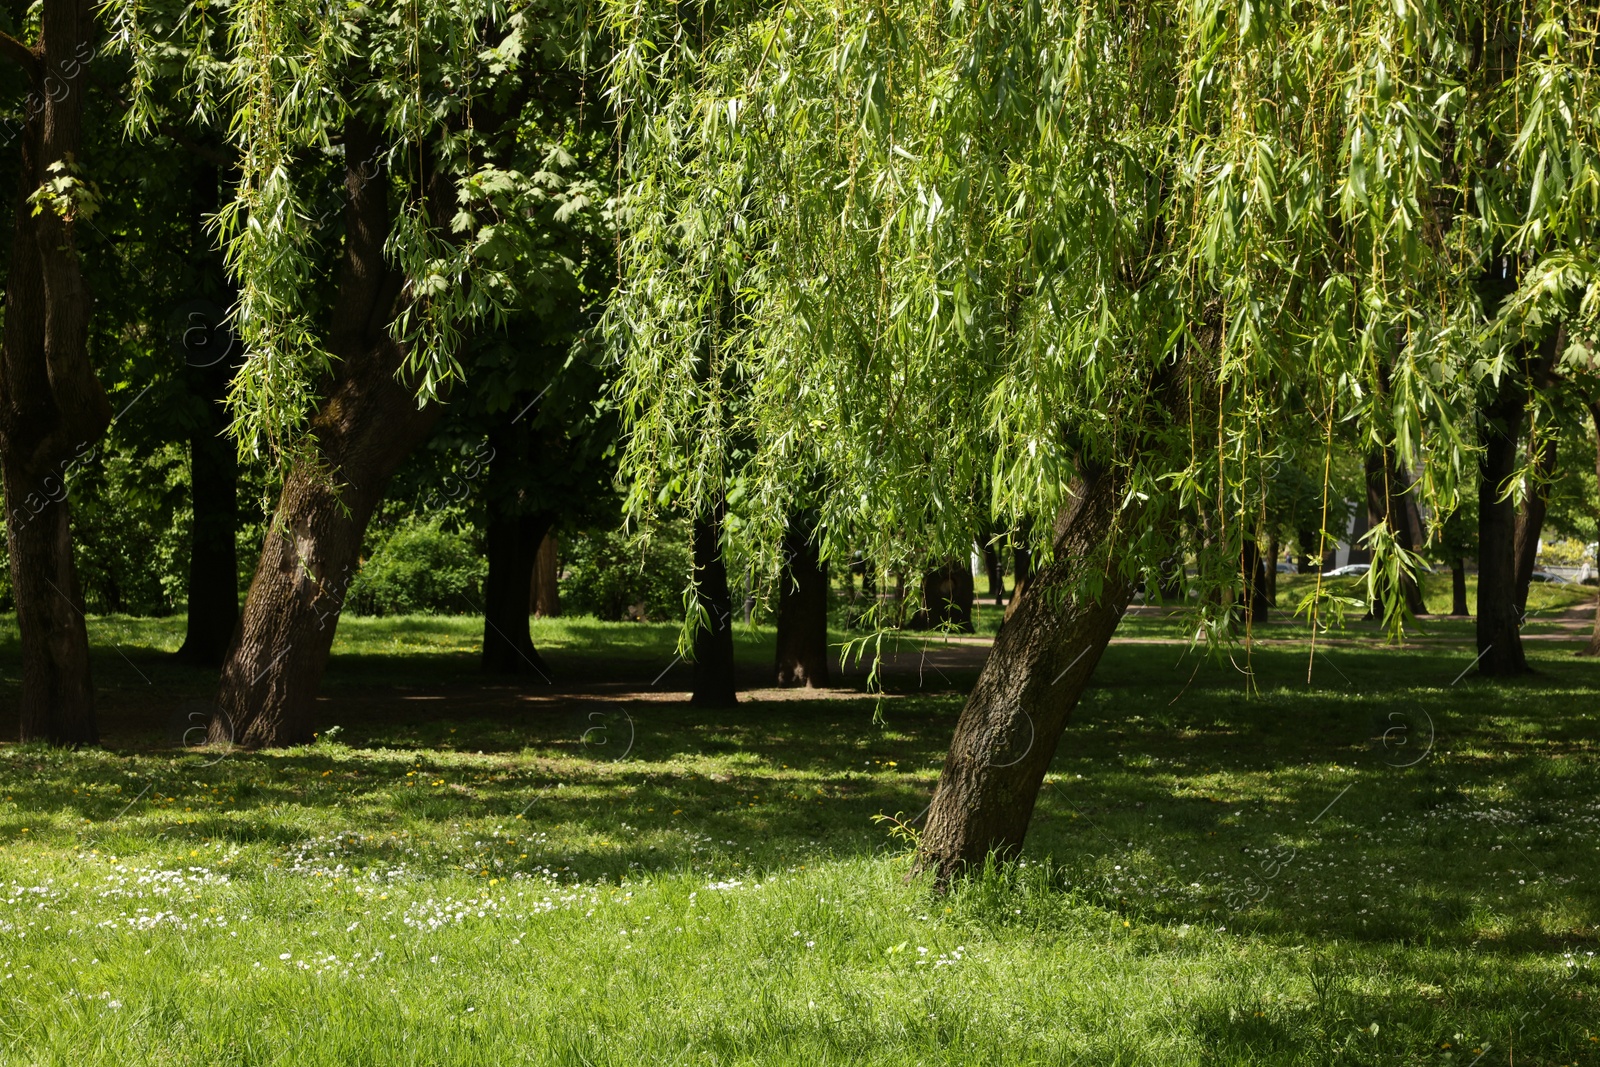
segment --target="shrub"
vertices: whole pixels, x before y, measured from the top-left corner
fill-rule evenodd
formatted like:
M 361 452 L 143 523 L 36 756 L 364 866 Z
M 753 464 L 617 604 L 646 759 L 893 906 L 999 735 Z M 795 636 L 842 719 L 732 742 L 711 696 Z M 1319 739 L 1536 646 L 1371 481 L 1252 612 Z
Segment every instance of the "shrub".
M 688 529 L 682 524 L 667 524 L 654 530 L 642 550 L 629 534 L 614 530 L 579 532 L 562 538 L 564 571 L 559 588 L 564 610 L 608 620 L 632 619 L 675 620 L 683 618 L 683 595 L 692 566 Z
M 351 583 L 344 602 L 346 610 L 362 615 L 385 615 L 414 613 L 457 614 L 476 612 L 487 570 L 487 561 L 468 536 L 443 530 L 437 522 L 414 521 L 400 526 L 372 552 Z

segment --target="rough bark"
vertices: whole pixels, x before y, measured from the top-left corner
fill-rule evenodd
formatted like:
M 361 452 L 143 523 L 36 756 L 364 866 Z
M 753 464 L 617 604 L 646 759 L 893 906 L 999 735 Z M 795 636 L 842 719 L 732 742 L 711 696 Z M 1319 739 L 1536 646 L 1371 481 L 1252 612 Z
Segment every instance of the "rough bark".
M 1451 560 L 1452 586 L 1452 615 L 1463 617 L 1469 614 L 1465 565 L 1465 558 L 1457 556 Z
M 309 429 L 314 458 L 295 463 L 287 475 L 245 603 L 238 632 L 224 663 L 211 739 L 253 747 L 303 743 L 313 738 L 315 698 L 348 586 L 355 572 L 366 527 L 397 465 L 428 436 L 440 413 L 438 404 L 418 405 L 415 383 L 400 375 L 406 353 L 389 336 L 389 324 L 399 309 L 404 280 L 383 254 L 393 218 L 386 175 L 373 173 L 378 133 L 352 117 L 345 126 L 346 170 L 345 245 L 331 314 L 330 347 L 336 359 Z M 432 201 L 449 203 L 441 188 Z
M 559 544 L 557 536 L 553 530 L 545 533 L 539 544 L 535 557 L 530 590 L 530 607 L 535 617 L 554 618 L 560 616 L 559 581 Z
M 1515 590 L 1515 501 L 1509 496 L 1502 497 L 1516 465 L 1516 456 L 1525 403 L 1525 392 L 1520 384 L 1508 378 L 1502 381 L 1490 401 L 1480 410 L 1479 429 L 1484 451 L 1479 464 L 1479 572 L 1476 633 L 1479 672 L 1489 676 L 1508 676 L 1524 673 L 1528 670 L 1520 638 L 1521 612 L 1517 609 Z
M 799 517 L 791 517 L 785 530 L 784 551 L 785 564 L 779 579 L 775 662 L 776 684 L 781 687 L 827 688 L 830 684 L 827 632 L 828 583 L 826 569 L 812 540 L 814 530 L 810 523 Z
M 691 705 L 704 707 L 730 707 L 737 704 L 732 625 L 733 609 L 721 547 L 721 535 L 724 506 L 720 503 L 695 517 L 693 525 L 693 575 L 696 600 L 701 619 L 694 636 Z
M 1534 448 L 1534 482 L 1516 518 L 1514 537 L 1515 579 L 1515 600 L 1519 616 L 1525 616 L 1529 589 L 1536 566 L 1539 544 L 1548 508 L 1551 483 L 1556 473 L 1557 443 L 1553 435 L 1543 434 Z
M 1053 557 L 1013 601 L 1012 610 L 963 709 L 928 814 L 926 828 L 920 840 L 915 872 L 932 871 L 940 884 L 965 867 L 982 863 L 991 852 L 1008 858 L 1020 850 L 1044 778 L 1070 714 L 1089 681 L 1131 595 L 1131 586 L 1118 572 L 1116 550 L 1109 537 L 1121 495 L 1119 478 L 1096 470 L 1075 485 L 1072 502 L 1058 520 Z M 1104 576 L 1095 595 L 1086 594 L 1080 584 L 1090 573 Z
M 30 205 L 27 200 L 46 180 L 50 164 L 81 157 L 83 88 L 78 82 L 95 31 L 92 5 L 81 0 L 45 0 L 39 9 L 39 45 L 7 53 L 29 76 L 32 93 L 24 106 L 13 235 L 0 359 L 0 472 L 4 483 L 9 562 L 17 612 L 22 664 L 20 706 L 21 738 L 65 745 L 98 743 L 83 605 L 73 562 L 66 485 L 73 467 L 88 455 L 111 421 L 111 408 L 88 360 L 87 343 L 91 305 L 75 242 L 75 211 L 68 205 Z

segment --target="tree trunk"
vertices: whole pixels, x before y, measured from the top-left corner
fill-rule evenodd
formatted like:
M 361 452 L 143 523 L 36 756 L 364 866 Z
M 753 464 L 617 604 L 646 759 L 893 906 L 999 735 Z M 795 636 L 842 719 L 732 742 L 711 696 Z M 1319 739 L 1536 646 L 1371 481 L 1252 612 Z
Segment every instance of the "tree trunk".
M 826 570 L 812 541 L 813 527 L 802 519 L 791 517 L 786 528 L 784 544 L 785 565 L 779 579 L 775 665 L 777 685 L 781 687 L 827 688 L 830 684 L 827 633 L 828 584 Z
M 1589 645 L 1578 654 L 1589 656 L 1600 656 L 1600 589 L 1597 589 L 1596 614 Z M 1600 485 L 1600 401 L 1590 402 L 1589 409 L 1597 443 L 1596 458 L 1595 465 L 1598 485 Z M 1600 501 L 1596 501 L 1597 526 L 1600 526 Z
M 1459 556 L 1452 559 L 1451 563 L 1452 583 L 1452 616 L 1463 617 L 1470 614 L 1468 606 L 1465 564 L 1464 558 Z
M 973 632 L 972 615 L 974 595 L 974 585 L 969 562 L 962 560 L 954 560 L 925 573 L 922 584 L 922 606 L 913 623 L 914 629 L 930 629 L 948 626 L 966 633 Z
M 1391 448 L 1369 451 L 1365 463 L 1365 477 L 1367 496 L 1368 530 L 1386 522 L 1398 547 L 1415 552 L 1422 540 L 1420 517 L 1416 507 L 1409 474 L 1398 462 Z M 1414 576 L 1406 576 L 1401 583 L 1401 594 L 1406 610 L 1413 616 L 1427 614 L 1427 608 L 1419 585 Z M 1382 615 L 1382 586 L 1374 586 L 1380 599 L 1372 605 L 1369 617 L 1374 618 Z
M 997 607 L 1003 608 L 1005 603 L 1004 581 L 1003 570 L 998 550 L 991 540 L 982 546 L 982 557 L 988 584 L 988 595 L 992 597 Z
M 1534 450 L 1534 481 L 1517 517 L 1514 536 L 1515 578 L 1515 600 L 1519 617 L 1525 617 L 1529 589 L 1537 561 L 1538 549 L 1548 508 L 1551 482 L 1556 473 L 1557 443 L 1553 435 L 1545 433 Z
M 1244 580 L 1244 590 L 1241 598 L 1243 621 L 1250 626 L 1265 624 L 1269 620 L 1272 603 L 1268 598 L 1267 572 L 1257 542 L 1253 539 L 1246 539 L 1243 543 L 1241 553 L 1241 574 Z
M 1361 540 L 1370 529 L 1369 510 L 1358 505 L 1352 518 L 1353 521 L 1347 534 L 1349 549 L 1346 564 L 1370 563 L 1372 559 L 1372 552 L 1361 544 Z
M 1279 541 L 1276 533 L 1271 533 L 1267 540 L 1267 550 L 1265 558 L 1265 593 L 1268 605 L 1275 607 L 1277 603 L 1277 596 Z
M 1108 536 L 1121 499 L 1122 479 L 1096 470 L 1074 485 L 1074 497 L 1058 521 L 1053 559 L 1013 601 L 1011 616 L 999 635 L 960 717 L 929 811 L 913 872 L 932 871 L 940 885 L 966 866 L 983 863 L 988 854 L 1013 857 L 1022 845 L 1040 789 L 1071 712 L 1088 683 L 1131 595 L 1131 584 L 1120 574 L 1116 549 Z M 1085 595 L 1080 582 L 1094 573 L 1105 575 L 1097 596 Z
M 691 705 L 704 707 L 730 707 L 737 704 L 733 640 L 731 623 L 733 609 L 721 547 L 721 533 L 725 505 L 720 502 L 695 518 L 693 525 L 693 575 L 697 607 L 701 617 L 695 631 Z
M 71 471 L 92 449 L 111 422 L 111 408 L 89 362 L 87 347 L 90 301 L 75 244 L 76 207 L 65 199 L 30 205 L 27 199 L 47 181 L 50 165 L 81 158 L 82 105 L 87 93 L 78 78 L 92 53 L 94 7 L 82 0 L 45 0 L 39 8 L 39 46 L 6 53 L 26 71 L 32 92 L 23 105 L 18 184 L 0 356 L 0 475 L 4 481 L 8 546 L 21 649 L 20 738 L 66 745 L 98 743 L 83 605 L 73 562 L 66 484 Z
M 205 229 L 206 219 L 220 209 L 224 185 L 218 166 L 204 159 L 193 163 L 189 218 L 189 246 L 201 278 L 197 299 L 181 308 L 173 340 L 185 363 L 184 376 L 193 414 L 189 432 L 191 520 L 185 641 L 173 658 L 188 664 L 215 668 L 221 665 L 239 618 L 239 582 L 236 540 L 238 522 L 236 449 L 227 432 L 230 419 L 224 402 L 240 361 L 237 337 L 228 324 L 226 309 L 207 299 L 212 296 L 229 305 L 236 295 L 222 258 Z
M 1014 580 L 1012 597 L 1007 603 L 1004 619 L 1009 620 L 1019 605 L 1020 599 L 1032 577 L 1032 561 L 1031 550 L 1027 546 L 1026 531 L 1019 530 L 1014 534 L 1013 553 Z
M 482 669 L 489 673 L 535 676 L 549 683 L 551 672 L 531 640 L 528 590 L 533 585 L 538 553 L 552 523 L 548 515 L 515 512 L 515 498 L 503 497 L 490 499 L 485 545 L 489 566 L 484 589 L 484 623 Z M 504 454 L 497 451 L 494 462 Z
M 373 173 L 379 133 L 352 117 L 345 125 L 346 166 L 345 247 L 332 312 L 330 350 L 336 358 L 308 432 L 315 459 L 295 463 L 288 471 L 246 601 L 239 629 L 224 664 L 211 740 L 254 748 L 307 742 L 313 738 L 315 699 L 349 583 L 356 570 L 366 526 L 398 464 L 429 434 L 441 411 L 438 403 L 419 404 L 414 380 L 401 374 L 407 353 L 389 337 L 389 326 L 400 308 L 405 278 L 387 260 L 383 249 L 393 221 L 386 173 Z M 451 203 L 440 188 L 432 201 Z
M 559 583 L 559 543 L 557 535 L 552 531 L 546 533 L 539 543 L 534 562 L 530 594 L 530 607 L 535 617 L 554 618 L 560 616 Z
M 186 637 L 175 658 L 194 665 L 215 667 L 221 664 L 239 619 L 238 594 L 239 577 L 236 541 L 237 521 L 237 464 L 234 446 L 225 436 L 226 421 L 220 419 L 211 432 L 198 431 L 190 436 L 192 516 Z
M 226 433 L 229 419 L 223 403 L 235 369 L 233 336 L 219 316 L 207 316 L 205 321 L 190 320 L 183 335 L 189 389 L 207 417 L 190 433 L 192 523 L 187 600 L 186 640 L 175 655 L 178 660 L 199 666 L 220 667 L 238 621 L 238 566 L 236 540 L 238 518 L 236 449 Z
M 1476 635 L 1479 673 L 1489 676 L 1506 676 L 1524 673 L 1528 670 L 1520 638 L 1520 614 L 1515 599 L 1515 534 L 1516 504 L 1510 497 L 1500 499 L 1514 470 L 1526 395 L 1518 382 L 1502 381 L 1493 400 L 1480 412 L 1480 437 L 1485 450 L 1479 464 L 1479 572 Z

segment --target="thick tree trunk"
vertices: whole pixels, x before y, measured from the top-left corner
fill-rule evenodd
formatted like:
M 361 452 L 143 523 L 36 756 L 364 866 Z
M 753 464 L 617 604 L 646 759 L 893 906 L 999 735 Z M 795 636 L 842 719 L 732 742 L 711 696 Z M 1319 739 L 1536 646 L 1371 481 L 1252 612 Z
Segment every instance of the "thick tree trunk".
M 694 636 L 691 704 L 704 707 L 730 707 L 737 704 L 732 625 L 733 609 L 721 547 L 721 535 L 724 506 L 720 503 L 696 517 L 693 524 L 693 571 L 695 595 L 701 619 Z
M 199 666 L 220 666 L 238 623 L 237 496 L 237 463 L 235 446 L 225 433 L 229 422 L 223 403 L 235 366 L 231 351 L 233 339 L 222 322 L 196 322 L 185 330 L 186 373 L 191 391 L 208 417 L 190 433 L 192 515 L 186 638 L 175 658 Z
M 75 244 L 75 208 L 67 201 L 27 202 L 47 180 L 50 165 L 81 158 L 82 105 L 86 95 L 79 75 L 92 54 L 93 6 L 81 0 L 45 0 L 39 8 L 39 47 L 7 54 L 25 68 L 32 92 L 23 106 L 18 183 L 0 359 L 0 466 L 3 470 L 8 544 L 22 658 L 20 709 L 22 739 L 69 745 L 98 743 L 85 621 L 72 555 L 66 484 L 72 469 L 100 440 L 111 420 L 111 408 L 88 360 L 87 341 L 91 305 Z
M 535 676 L 549 683 L 551 672 L 531 640 L 528 590 L 533 582 L 539 549 L 552 523 L 548 515 L 516 513 L 512 499 L 491 500 L 486 532 L 486 553 L 489 565 L 484 591 L 484 625 L 482 663 L 484 672 Z M 503 453 L 497 451 L 494 462 L 499 460 Z
M 1054 556 L 1017 599 L 960 716 L 919 844 L 915 872 L 931 871 L 941 884 L 963 868 L 982 863 L 990 853 L 1011 857 L 1022 845 L 1042 783 L 1071 712 L 1088 683 L 1131 595 L 1131 586 L 1120 574 L 1109 534 L 1121 499 L 1121 480 L 1109 474 L 1093 472 L 1075 486 L 1074 499 L 1058 520 Z M 1079 583 L 1089 574 L 1105 575 L 1096 597 L 1084 595 Z
M 540 542 L 535 556 L 530 593 L 530 606 L 535 617 L 554 618 L 560 616 L 559 581 L 559 544 L 557 536 L 552 530 L 544 535 Z
M 817 546 L 812 542 L 813 528 L 810 522 L 791 516 L 786 528 L 784 544 L 785 564 L 779 578 L 775 666 L 777 685 L 781 687 L 827 688 L 830 684 L 827 633 L 828 584 L 826 570 L 819 557 Z
M 1480 412 L 1480 435 L 1484 448 L 1479 475 L 1479 571 L 1476 632 L 1479 672 L 1489 676 L 1506 676 L 1524 673 L 1528 670 L 1520 638 L 1521 614 L 1516 605 L 1515 574 L 1515 502 L 1511 497 L 1501 498 L 1514 471 L 1526 396 L 1520 384 L 1503 380 L 1493 401 Z
M 276 746 L 310 741 L 315 732 L 315 698 L 348 586 L 356 571 L 366 526 L 397 466 L 429 434 L 441 411 L 438 403 L 418 404 L 415 382 L 401 374 L 406 354 L 387 332 L 401 304 L 404 277 L 386 259 L 383 248 L 392 224 L 387 175 L 373 173 L 379 134 L 352 117 L 345 126 L 346 169 L 345 248 L 332 314 L 330 350 L 337 357 L 309 429 L 316 460 L 296 463 L 287 474 L 244 607 L 239 630 L 224 664 L 211 740 L 251 747 Z M 451 203 L 441 187 L 430 198 L 437 203 Z
M 1465 566 L 1465 559 L 1459 556 L 1452 559 L 1451 563 L 1452 583 L 1452 616 L 1463 617 L 1469 615 Z
M 1551 481 L 1556 474 L 1557 450 L 1555 437 L 1547 433 L 1542 436 L 1534 452 L 1534 482 L 1516 518 L 1514 539 L 1515 575 L 1515 600 L 1519 616 L 1525 616 L 1529 589 L 1537 561 L 1538 549 L 1548 508 Z

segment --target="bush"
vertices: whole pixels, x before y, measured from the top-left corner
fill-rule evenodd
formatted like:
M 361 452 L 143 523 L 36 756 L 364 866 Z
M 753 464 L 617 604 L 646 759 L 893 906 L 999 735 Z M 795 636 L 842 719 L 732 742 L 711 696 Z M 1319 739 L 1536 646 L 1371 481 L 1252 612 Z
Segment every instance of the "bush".
M 692 567 L 688 528 L 683 524 L 670 524 L 654 530 L 642 551 L 630 535 L 614 530 L 580 532 L 562 538 L 564 572 L 559 586 L 564 610 L 576 614 L 589 614 L 605 620 L 680 620 L 684 613 L 683 595 Z
M 344 607 L 355 614 L 376 616 L 414 613 L 457 614 L 477 612 L 488 563 L 467 535 L 443 531 L 437 522 L 416 522 L 403 524 L 374 550 L 351 583 Z

